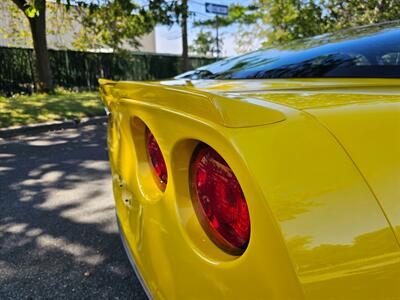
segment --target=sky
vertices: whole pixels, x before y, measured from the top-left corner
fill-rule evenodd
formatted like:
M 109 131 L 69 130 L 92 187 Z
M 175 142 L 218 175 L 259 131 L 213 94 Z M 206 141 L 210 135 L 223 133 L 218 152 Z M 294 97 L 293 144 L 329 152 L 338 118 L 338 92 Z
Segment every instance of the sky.
M 214 15 L 205 12 L 205 3 L 211 3 L 227 5 L 238 3 L 245 5 L 250 4 L 252 0 L 221 0 L 217 1 L 209 0 L 188 0 L 189 10 L 195 14 L 188 19 L 188 34 L 189 46 L 196 37 L 197 33 L 202 29 L 198 27 L 193 27 L 193 20 L 206 20 L 214 17 Z M 181 29 L 179 25 L 175 25 L 171 27 L 160 25 L 156 27 L 156 51 L 159 53 L 166 53 L 181 54 L 182 50 L 181 39 Z M 223 44 L 221 55 L 224 56 L 232 56 L 236 54 L 235 47 L 235 40 L 234 36 L 238 29 L 238 25 L 231 25 L 231 26 L 220 29 L 220 34 L 222 34 Z M 211 30 L 215 35 L 215 29 L 208 28 L 204 28 L 204 30 Z M 254 47 L 258 48 L 260 42 L 256 41 Z

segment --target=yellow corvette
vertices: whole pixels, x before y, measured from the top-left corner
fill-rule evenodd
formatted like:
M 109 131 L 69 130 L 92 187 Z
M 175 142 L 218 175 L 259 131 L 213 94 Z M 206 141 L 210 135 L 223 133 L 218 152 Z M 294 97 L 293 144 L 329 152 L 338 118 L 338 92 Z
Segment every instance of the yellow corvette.
M 343 31 L 223 60 L 180 76 L 173 80 L 157 82 L 119 82 L 100 80 L 102 98 L 110 113 L 108 144 L 118 222 L 123 242 L 132 263 L 149 297 L 157 299 L 400 299 L 400 23 L 395 22 Z

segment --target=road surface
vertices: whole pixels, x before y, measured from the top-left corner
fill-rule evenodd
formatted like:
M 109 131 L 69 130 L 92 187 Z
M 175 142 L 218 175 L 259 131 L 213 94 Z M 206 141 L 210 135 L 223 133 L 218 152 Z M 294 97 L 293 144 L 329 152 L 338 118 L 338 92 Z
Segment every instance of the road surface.
M 41 299 L 45 298 L 60 299 L 147 299 L 130 266 L 121 244 L 117 230 L 111 186 L 111 178 L 107 158 L 105 125 L 92 125 L 78 128 L 46 133 L 0 141 L 0 299 Z

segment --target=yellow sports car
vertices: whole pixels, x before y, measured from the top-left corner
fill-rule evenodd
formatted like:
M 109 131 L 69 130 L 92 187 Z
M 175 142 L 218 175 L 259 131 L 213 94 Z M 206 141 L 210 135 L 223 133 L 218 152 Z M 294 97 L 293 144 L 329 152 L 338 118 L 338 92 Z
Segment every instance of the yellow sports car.
M 149 297 L 157 299 L 400 299 L 400 22 L 395 22 L 342 31 L 296 42 L 281 47 L 256 51 L 245 55 L 223 60 L 169 80 L 157 82 L 119 82 L 100 80 L 102 98 L 110 113 L 108 142 L 118 223 L 127 253 Z

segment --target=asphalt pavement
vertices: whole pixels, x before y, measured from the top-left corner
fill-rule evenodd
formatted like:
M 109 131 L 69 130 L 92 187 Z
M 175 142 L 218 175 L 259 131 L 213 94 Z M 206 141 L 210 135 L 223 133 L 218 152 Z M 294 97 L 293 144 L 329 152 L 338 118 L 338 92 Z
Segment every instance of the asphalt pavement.
M 145 294 L 133 272 L 120 241 L 117 229 L 106 146 L 106 125 L 83 126 L 76 128 L 19 137 L 0 141 L 0 299 L 146 299 Z

